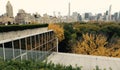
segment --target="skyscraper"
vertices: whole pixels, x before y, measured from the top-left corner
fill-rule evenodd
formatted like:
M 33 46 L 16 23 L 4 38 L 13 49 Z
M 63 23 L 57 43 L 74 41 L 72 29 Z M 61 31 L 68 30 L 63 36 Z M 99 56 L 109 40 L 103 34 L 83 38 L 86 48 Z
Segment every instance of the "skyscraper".
M 70 17 L 70 2 L 68 5 L 68 17 Z
M 111 19 L 111 9 L 112 5 L 110 5 L 109 8 L 108 20 L 110 21 Z
M 12 18 L 13 16 L 13 8 L 10 2 L 11 1 L 8 1 L 6 7 L 6 11 L 7 17 L 8 17 Z

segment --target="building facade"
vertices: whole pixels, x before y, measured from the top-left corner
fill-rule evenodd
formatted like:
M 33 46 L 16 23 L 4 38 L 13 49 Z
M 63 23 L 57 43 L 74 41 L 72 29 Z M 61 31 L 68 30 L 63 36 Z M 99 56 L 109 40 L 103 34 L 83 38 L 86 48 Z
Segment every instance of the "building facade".
M 6 13 L 0 16 L 0 24 L 2 24 L 7 25 L 15 23 L 14 22 L 13 12 L 13 8 L 9 0 L 6 5 Z

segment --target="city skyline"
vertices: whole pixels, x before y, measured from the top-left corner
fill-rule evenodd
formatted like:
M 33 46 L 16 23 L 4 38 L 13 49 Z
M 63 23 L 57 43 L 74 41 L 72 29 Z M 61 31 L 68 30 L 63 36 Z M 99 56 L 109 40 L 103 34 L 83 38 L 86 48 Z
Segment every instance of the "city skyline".
M 112 0 L 106 1 L 108 0 L 103 0 L 97 1 L 99 0 L 94 0 L 91 2 L 87 0 L 59 0 L 61 1 L 55 0 L 50 0 L 52 1 L 44 0 L 30 0 L 32 1 L 24 0 L 19 0 L 21 1 L 17 0 L 0 0 L 0 15 L 5 13 L 5 3 L 6 5 L 7 1 L 10 1 L 13 6 L 14 16 L 17 14 L 19 9 L 23 9 L 27 12 L 30 13 L 34 13 L 38 12 L 41 16 L 42 15 L 46 13 L 50 15 L 54 15 L 53 14 L 54 11 L 57 16 L 59 11 L 60 13 L 61 11 L 61 15 L 67 15 L 68 13 L 68 3 L 72 4 L 71 5 L 71 15 L 73 11 L 74 12 L 77 12 L 81 14 L 86 12 L 90 12 L 94 14 L 99 13 L 103 13 L 107 10 L 109 10 L 109 6 L 112 5 L 112 9 L 111 13 L 118 12 L 120 11 L 119 4 L 118 0 Z

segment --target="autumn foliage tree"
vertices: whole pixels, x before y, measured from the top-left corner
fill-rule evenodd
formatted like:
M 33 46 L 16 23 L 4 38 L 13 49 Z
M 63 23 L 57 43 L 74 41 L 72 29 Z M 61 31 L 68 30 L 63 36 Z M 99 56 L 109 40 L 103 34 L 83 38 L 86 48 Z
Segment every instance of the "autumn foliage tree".
M 107 43 L 107 41 L 105 40 L 107 40 L 105 36 L 101 35 L 90 34 L 86 33 L 87 34 L 83 34 L 83 40 L 77 43 L 76 45 L 77 46 L 73 48 L 73 52 L 75 53 L 86 54 L 91 54 L 89 55 L 95 54 L 104 55 L 106 53 L 105 46 Z
M 64 31 L 63 27 L 58 24 L 51 24 L 53 23 L 49 24 L 48 29 L 52 29 L 55 33 L 60 43 L 64 38 Z
M 73 48 L 72 52 L 75 53 L 81 54 L 94 55 L 103 56 L 116 57 L 120 57 L 120 46 L 119 48 L 120 42 L 119 44 L 120 39 L 118 39 L 116 43 L 111 45 L 112 46 L 107 47 L 109 46 L 105 46 L 108 44 L 106 36 L 99 34 L 100 35 L 91 34 L 85 33 L 87 34 L 83 34 L 83 40 L 78 42 L 77 43 Z

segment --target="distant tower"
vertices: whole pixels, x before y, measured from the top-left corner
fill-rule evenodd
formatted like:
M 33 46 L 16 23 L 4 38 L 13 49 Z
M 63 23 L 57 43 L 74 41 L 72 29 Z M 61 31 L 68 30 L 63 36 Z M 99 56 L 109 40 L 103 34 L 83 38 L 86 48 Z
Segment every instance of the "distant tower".
M 59 11 L 58 13 L 58 17 L 61 17 L 61 13 Z
M 13 17 L 13 8 L 10 2 L 11 1 L 8 1 L 6 7 L 6 13 L 8 17 Z
M 56 16 L 56 14 L 54 10 L 53 15 L 55 18 Z
M 70 11 L 71 13 L 70 8 L 70 2 L 68 5 L 68 17 L 70 17 Z
M 112 5 L 110 5 L 109 8 L 108 20 L 111 20 L 111 11 Z
M 118 21 L 120 22 L 120 10 L 119 13 L 119 17 Z

